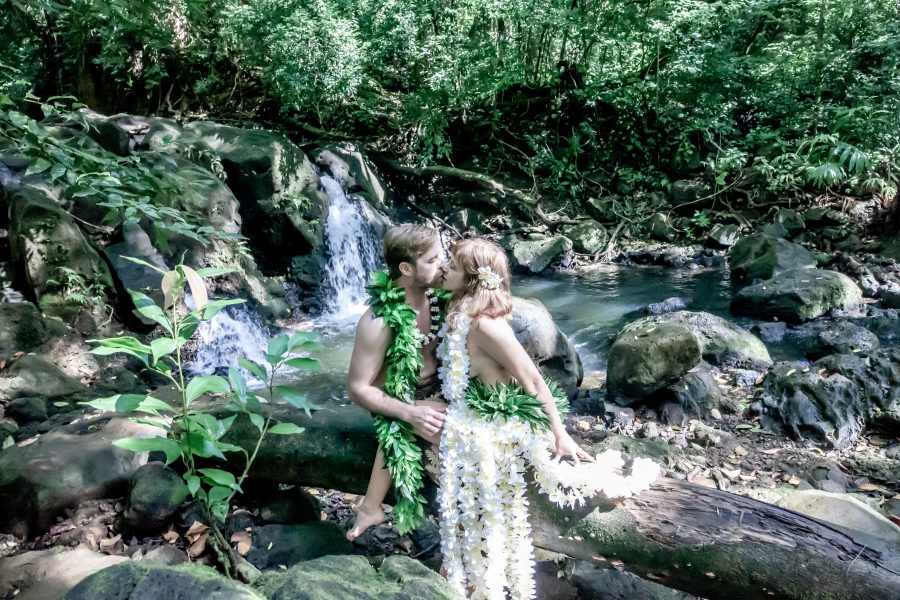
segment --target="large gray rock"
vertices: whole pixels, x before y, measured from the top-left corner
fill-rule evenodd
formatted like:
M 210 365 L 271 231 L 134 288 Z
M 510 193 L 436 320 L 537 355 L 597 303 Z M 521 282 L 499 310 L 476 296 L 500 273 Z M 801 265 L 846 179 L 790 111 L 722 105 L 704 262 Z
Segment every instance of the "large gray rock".
M 707 312 L 677 311 L 643 318 L 626 325 L 620 335 L 634 329 L 644 330 L 655 325 L 668 324 L 677 324 L 687 327 L 697 339 L 703 359 L 716 366 L 752 368 L 761 369 L 773 363 L 764 344 L 753 334 L 732 322 Z
M 47 325 L 42 315 L 31 302 L 18 302 L 16 303 L 0 303 L 0 356 L 7 356 L 19 351 L 28 352 L 38 347 L 49 339 L 49 334 Z
M 781 272 L 792 269 L 801 268 L 813 268 L 816 263 L 811 253 L 801 246 L 782 239 L 778 239 L 764 234 L 754 234 L 738 240 L 732 248 L 729 257 L 729 263 L 732 277 L 738 281 L 751 282 L 756 279 L 768 279 Z
M 514 297 L 512 315 L 510 323 L 517 338 L 534 361 L 544 376 L 554 380 L 565 390 L 569 399 L 574 399 L 584 374 L 580 358 L 568 337 L 560 331 L 546 307 L 537 300 Z
M 241 204 L 241 213 L 244 219 L 244 231 L 260 254 L 275 258 L 282 257 L 285 264 L 293 256 L 321 251 L 329 201 L 320 187 L 319 179 L 308 159 L 298 147 L 281 135 L 269 131 L 234 128 L 209 122 L 197 121 L 186 126 L 185 130 L 196 136 L 219 156 L 227 174 L 227 183 Z
M 674 383 L 701 360 L 701 350 L 698 341 L 689 328 L 678 324 L 648 324 L 631 328 L 620 333 L 610 349 L 608 360 L 607 393 L 610 401 L 619 404 L 631 405 Z
M 346 532 L 334 522 L 320 520 L 298 525 L 271 524 L 252 529 L 252 547 L 246 558 L 253 566 L 261 570 L 277 569 L 281 565 L 287 566 L 329 555 L 352 554 L 352 545 L 346 538 Z
M 45 357 L 31 354 L 19 357 L 0 373 L 0 399 L 8 399 L 26 397 L 38 397 L 50 399 L 75 395 L 87 390 L 80 382 L 67 375 L 54 363 Z
M 55 199 L 55 192 L 39 181 L 29 179 L 7 191 L 9 202 L 10 227 L 9 234 L 13 259 L 24 274 L 28 286 L 33 291 L 44 314 L 59 316 L 66 322 L 81 312 L 82 307 L 72 302 L 59 283 L 63 278 L 60 268 L 70 269 L 83 279 L 86 285 L 98 285 L 102 297 L 112 293 L 113 283 L 108 267 L 96 251 L 88 242 L 70 215 L 63 210 Z
M 188 491 L 184 481 L 181 476 L 162 462 L 153 461 L 138 468 L 131 480 L 128 498 L 124 513 L 124 523 L 132 529 L 141 531 L 157 529 L 165 525 L 176 512 L 187 497 Z
M 10 532 L 20 537 L 27 537 L 46 530 L 61 510 L 87 500 L 124 492 L 125 485 L 135 470 L 147 460 L 147 453 L 133 453 L 111 445 L 111 441 L 127 436 L 152 437 L 159 435 L 159 428 L 135 423 L 124 418 L 102 419 L 72 424 L 43 435 L 27 446 L 12 446 L 0 452 L 0 505 L 5 507 L 0 513 L 0 531 Z
M 782 272 L 770 279 L 741 289 L 732 299 L 731 310 L 734 315 L 744 315 L 762 319 L 801 322 L 819 317 L 834 309 L 848 310 L 861 305 L 862 293 L 858 286 L 848 277 L 838 272 L 818 269 L 798 268 Z
M 774 222 L 780 224 L 784 227 L 787 234 L 792 237 L 798 234 L 804 230 L 806 226 L 805 222 L 802 216 L 794 210 L 781 208 L 778 211 L 775 216 Z
M 809 359 L 815 360 L 831 354 L 840 354 L 861 352 L 866 353 L 876 350 L 880 347 L 880 341 L 874 333 L 863 327 L 846 321 L 813 321 L 788 331 L 788 338 L 796 345 L 802 347 L 805 356 Z
M 574 251 L 585 254 L 594 254 L 602 250 L 606 245 L 609 235 L 605 227 L 599 223 L 591 219 L 586 219 L 575 225 L 571 226 L 564 229 L 565 236 L 572 240 Z
M 646 226 L 648 233 L 652 238 L 663 241 L 670 241 L 675 235 L 675 228 L 670 218 L 666 215 L 662 213 L 653 213 L 647 221 Z
M 264 600 L 264 597 L 249 587 L 225 577 L 209 567 L 193 564 L 185 564 L 174 566 L 151 565 L 143 562 L 126 561 L 98 572 L 84 579 L 64 596 L 64 600 L 137 600 L 171 598 L 181 600 Z
M 893 427 L 900 423 L 900 350 L 895 349 L 888 351 L 877 351 L 864 358 L 856 355 L 833 355 L 822 358 L 808 367 L 789 362 L 777 363 L 766 376 L 758 396 L 764 408 L 763 423 L 770 427 L 782 428 L 799 440 L 806 438 L 841 449 L 849 447 L 858 437 L 866 423 L 881 422 Z
M 274 572 L 263 575 L 254 585 L 268 600 L 383 600 L 388 598 L 399 600 L 462 600 L 450 587 L 444 579 L 417 561 L 407 557 L 396 555 L 387 557 L 377 572 L 363 556 L 327 556 L 297 565 L 282 573 Z
M 734 246 L 737 242 L 741 234 L 741 230 L 739 226 L 734 224 L 720 224 L 713 227 L 707 235 L 707 240 L 717 247 L 725 248 Z
M 50 550 L 32 551 L 0 559 L 0 598 L 10 598 L 14 597 L 18 600 L 59 600 L 72 588 L 85 578 L 103 569 L 128 560 L 126 557 L 99 554 L 83 548 L 67 551 L 57 546 Z
M 126 257 L 137 258 L 164 271 L 170 270 L 165 260 L 160 252 L 155 247 L 147 234 L 139 225 L 127 223 L 123 227 L 123 242 L 108 246 L 105 251 L 109 259 L 116 277 L 121 283 L 124 289 L 141 292 L 149 296 L 159 305 L 163 306 L 163 295 L 160 287 L 162 276 L 158 271 L 150 267 L 130 261 Z M 139 316 L 148 325 L 153 324 L 151 320 Z
M 501 242 L 508 251 L 512 267 L 521 271 L 539 273 L 545 270 L 554 259 L 572 250 L 572 241 L 563 236 L 545 237 L 532 240 L 519 239 L 516 235 L 505 239 Z
M 367 159 L 357 148 L 350 144 L 345 144 L 326 148 L 319 150 L 312 155 L 313 160 L 320 166 L 325 168 L 338 183 L 349 193 L 360 194 L 365 200 L 379 211 L 387 210 L 388 190 L 371 164 Z

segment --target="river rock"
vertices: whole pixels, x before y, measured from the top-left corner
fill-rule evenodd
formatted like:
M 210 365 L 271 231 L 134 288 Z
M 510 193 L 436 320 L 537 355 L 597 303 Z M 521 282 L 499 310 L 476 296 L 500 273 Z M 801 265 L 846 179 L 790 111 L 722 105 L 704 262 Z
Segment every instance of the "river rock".
M 751 282 L 756 279 L 768 279 L 781 272 L 792 269 L 814 267 L 816 263 L 811 253 L 801 246 L 787 241 L 763 234 L 754 234 L 742 238 L 732 247 L 729 258 L 731 274 L 734 279 L 744 282 Z
M 700 361 L 701 356 L 700 345 L 690 329 L 682 325 L 666 323 L 632 327 L 620 333 L 610 349 L 608 360 L 607 396 L 610 401 L 618 404 L 631 405 L 675 382 Z
M 321 520 L 321 505 L 318 498 L 314 496 L 300 486 L 295 486 L 289 489 L 281 489 L 277 487 L 256 489 L 254 495 L 258 497 L 262 496 L 259 508 L 259 518 L 265 523 L 290 524 L 301 524 Z
M 517 338 L 545 377 L 555 380 L 565 391 L 570 400 L 574 399 L 584 374 L 580 358 L 568 337 L 560 331 L 546 307 L 539 300 L 514 297 L 510 324 Z
M 159 434 L 159 428 L 135 423 L 125 418 L 102 419 L 84 421 L 49 432 L 28 445 L 10 447 L 0 453 L 0 504 L 6 508 L 0 512 L 0 531 L 10 532 L 20 537 L 26 537 L 47 530 L 61 510 L 89 499 L 101 498 L 113 493 L 121 494 L 134 471 L 147 460 L 147 454 L 130 452 L 111 445 L 112 440 L 130 436 L 153 437 Z
M 797 211 L 782 208 L 775 214 L 774 222 L 783 226 L 787 235 L 792 237 L 803 231 L 807 227 L 803 218 Z
M 154 246 L 148 234 L 137 224 L 125 223 L 123 227 L 123 242 L 109 246 L 104 250 L 109 259 L 116 277 L 121 283 L 124 289 L 141 292 L 149 296 L 159 305 L 163 306 L 163 294 L 160 287 L 162 276 L 159 271 L 147 266 L 133 262 L 125 257 L 137 258 L 164 271 L 168 271 L 169 267 L 162 255 Z M 151 325 L 153 321 L 140 316 L 146 325 Z
M 789 337 L 794 343 L 803 347 L 806 358 L 815 360 L 831 354 L 841 354 L 859 352 L 869 353 L 879 348 L 880 344 L 878 337 L 872 332 L 865 328 L 846 321 L 814 321 L 800 326 L 790 331 Z
M 764 406 L 763 423 L 770 427 L 781 427 L 798 439 L 811 438 L 815 441 L 841 449 L 846 448 L 856 440 L 864 424 L 880 421 L 895 427 L 900 423 L 900 350 L 894 349 L 887 351 L 878 351 L 864 358 L 856 355 L 833 355 L 822 358 L 806 368 L 799 364 L 788 362 L 777 363 L 767 375 L 757 396 Z
M 334 522 L 317 520 L 317 521 L 296 525 L 271 524 L 252 529 L 252 547 L 246 558 L 255 567 L 263 571 L 278 568 L 280 564 L 287 566 L 329 555 L 352 554 L 352 545 L 346 538 L 346 532 Z
M 296 565 L 283 573 L 277 572 L 264 574 L 254 585 L 270 600 L 319 600 L 327 598 L 362 600 L 382 600 L 389 598 L 417 600 L 462 600 L 442 577 L 417 561 L 404 556 L 394 555 L 386 558 L 377 572 L 363 556 L 328 556 Z
M 371 205 L 381 212 L 387 210 L 388 190 L 375 170 L 373 166 L 359 150 L 351 144 L 342 144 L 318 150 L 310 156 L 317 164 L 326 169 L 337 182 L 349 193 L 359 194 Z
M 16 600 L 59 600 L 72 588 L 85 578 L 108 567 L 127 561 L 126 557 L 99 554 L 83 548 L 68 550 L 57 546 L 48 550 L 32 551 L 0 559 L 0 598 L 16 598 Z
M 47 403 L 46 399 L 37 397 L 22 397 L 11 400 L 6 407 L 6 414 L 21 424 L 36 421 L 44 421 L 47 417 Z
M 661 324 L 677 324 L 688 328 L 697 339 L 703 359 L 714 365 L 721 367 L 764 368 L 772 364 L 768 351 L 763 343 L 751 333 L 741 327 L 722 318 L 705 312 L 678 311 L 665 314 L 647 317 L 630 323 L 624 327 L 620 335 L 633 329 L 645 330 Z
M 188 490 L 181 476 L 162 462 L 153 461 L 139 467 L 131 479 L 127 502 L 124 513 L 124 523 L 133 530 L 141 531 L 158 529 L 167 523 L 177 511 L 188 495 Z
M 663 241 L 670 241 L 675 235 L 675 230 L 673 225 L 668 216 L 662 213 L 653 213 L 646 223 L 646 228 L 651 238 Z
M 782 272 L 771 279 L 748 286 L 740 290 L 732 299 L 731 310 L 733 314 L 765 319 L 792 322 L 801 322 L 819 317 L 833 309 L 849 310 L 859 306 L 862 300 L 862 293 L 858 286 L 848 277 L 838 272 L 818 269 L 798 268 Z
M 670 194 L 674 203 L 679 204 L 692 202 L 709 193 L 709 188 L 705 183 L 695 180 L 677 180 L 672 183 L 670 190 Z
M 107 265 L 86 239 L 70 215 L 63 210 L 55 199 L 55 192 L 35 178 L 28 178 L 19 185 L 7 190 L 9 204 L 10 226 L 9 234 L 13 259 L 24 274 L 28 286 L 34 293 L 43 312 L 69 321 L 81 312 L 83 307 L 73 302 L 62 293 L 62 287 L 57 283 L 63 276 L 60 269 L 64 267 L 73 271 L 82 278 L 87 286 L 99 285 L 97 293 L 105 299 L 107 294 L 112 294 L 113 282 Z
M 678 591 L 639 577 L 630 573 L 611 568 L 604 568 L 582 561 L 575 561 L 571 570 L 570 579 L 580 593 L 579 598 L 601 598 L 605 600 L 693 600 L 695 596 Z
M 591 219 L 585 219 L 577 224 L 564 229 L 565 236 L 572 240 L 573 247 L 576 252 L 587 254 L 594 254 L 601 251 L 606 245 L 609 235 L 605 227 L 599 223 Z
M 521 271 L 539 273 L 545 270 L 555 259 L 572 250 L 572 241 L 564 236 L 543 237 L 538 239 L 521 239 L 516 236 L 502 239 L 501 243 L 508 251 L 512 267 Z
M 130 152 L 130 137 L 128 132 L 116 121 L 87 108 L 82 108 L 77 111 L 80 117 L 89 125 L 86 135 L 104 149 L 119 156 L 127 156 Z
M 244 231 L 257 251 L 273 260 L 280 258 L 285 264 L 292 256 L 321 252 L 329 200 L 320 187 L 319 179 L 309 160 L 297 146 L 284 137 L 271 131 L 234 128 L 205 121 L 195 121 L 185 126 L 185 130 L 197 136 L 220 157 L 227 174 L 227 183 L 239 200 L 244 221 Z
M 95 573 L 84 579 L 64 596 L 64 600 L 137 600 L 171 598 L 182 600 L 264 600 L 263 596 L 249 587 L 225 577 L 211 568 L 195 564 L 183 564 L 175 566 L 163 566 L 134 561 L 126 561 Z
M 708 364 L 702 361 L 690 370 L 676 382 L 668 387 L 666 393 L 674 399 L 674 403 L 682 407 L 684 414 L 703 419 L 709 418 L 714 410 L 724 409 L 728 412 L 734 412 L 733 408 L 728 405 Z M 665 423 L 682 426 L 686 423 L 675 421 L 686 421 L 688 419 L 674 418 L 674 413 L 671 409 L 660 411 Z
M 714 226 L 707 235 L 707 240 L 717 247 L 726 248 L 734 246 L 741 234 L 741 230 L 739 226 L 734 224 L 720 224 Z
M 19 351 L 28 352 L 38 347 L 49 339 L 49 335 L 47 325 L 42 315 L 31 302 L 17 302 L 15 303 L 0 303 L 0 357 L 7 356 Z
M 688 305 L 687 301 L 683 298 L 679 297 L 672 297 L 656 303 L 652 303 L 645 307 L 644 312 L 650 315 L 660 315 L 686 309 Z
M 86 388 L 79 382 L 66 374 L 54 363 L 44 356 L 30 354 L 19 357 L 0 372 L 0 399 L 8 399 L 26 397 L 38 397 L 50 399 L 66 397 L 84 392 Z

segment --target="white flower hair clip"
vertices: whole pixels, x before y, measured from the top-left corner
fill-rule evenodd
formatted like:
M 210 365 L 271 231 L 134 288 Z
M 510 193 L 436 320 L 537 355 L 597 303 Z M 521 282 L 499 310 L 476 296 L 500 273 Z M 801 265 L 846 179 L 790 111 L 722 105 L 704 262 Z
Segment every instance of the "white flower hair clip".
M 483 267 L 478 267 L 478 279 L 484 282 L 484 285 L 490 290 L 494 290 L 500 287 L 503 282 L 503 278 L 494 273 L 488 265 Z

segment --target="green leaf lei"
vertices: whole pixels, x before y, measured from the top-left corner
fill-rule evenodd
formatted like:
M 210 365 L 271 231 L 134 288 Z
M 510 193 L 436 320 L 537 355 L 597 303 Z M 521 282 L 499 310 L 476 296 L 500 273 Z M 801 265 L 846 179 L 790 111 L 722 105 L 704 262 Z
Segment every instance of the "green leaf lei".
M 466 405 L 484 419 L 489 421 L 497 418 L 508 419 L 514 416 L 527 424 L 534 430 L 547 430 L 550 426 L 549 418 L 542 403 L 534 396 L 527 394 L 517 381 L 506 384 L 499 383 L 492 385 L 487 385 L 477 378 L 472 378 L 465 392 Z M 568 413 L 569 405 L 564 392 L 553 380 L 546 380 L 561 418 L 565 418 Z
M 409 404 L 415 403 L 414 397 L 424 359 L 421 350 L 421 340 L 424 336 L 418 331 L 416 324 L 417 313 L 406 300 L 405 290 L 396 286 L 386 271 L 373 272 L 367 291 L 373 315 L 384 320 L 384 324 L 392 330 L 393 338 L 386 354 L 387 369 L 384 390 L 387 394 Z M 421 447 L 417 444 L 412 425 L 402 420 L 376 415 L 374 419 L 377 440 L 384 453 L 386 465 L 392 476 L 397 500 L 393 513 L 401 534 L 413 529 L 424 520 L 424 508 L 426 501 L 422 494 L 424 466 L 424 455 Z M 435 296 L 439 299 L 440 321 L 445 318 L 450 292 L 434 290 Z

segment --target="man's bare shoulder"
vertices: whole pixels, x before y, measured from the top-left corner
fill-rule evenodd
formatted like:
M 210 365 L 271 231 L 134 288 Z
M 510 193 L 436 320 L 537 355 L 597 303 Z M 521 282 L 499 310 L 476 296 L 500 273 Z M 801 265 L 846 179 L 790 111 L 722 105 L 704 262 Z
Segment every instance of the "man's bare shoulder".
M 370 307 L 360 318 L 356 328 L 357 336 L 370 339 L 374 339 L 383 336 L 388 336 L 390 332 L 382 317 L 376 317 Z

